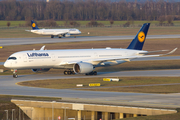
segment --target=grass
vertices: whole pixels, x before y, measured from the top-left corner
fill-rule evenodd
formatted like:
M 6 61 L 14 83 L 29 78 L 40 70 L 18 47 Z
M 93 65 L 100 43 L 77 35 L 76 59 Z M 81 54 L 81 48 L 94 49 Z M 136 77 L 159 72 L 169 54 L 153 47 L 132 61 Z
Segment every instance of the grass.
M 104 91 L 123 92 L 131 92 L 150 93 L 179 93 L 180 91 L 180 85 L 173 85 L 157 86 L 153 86 L 137 87 L 133 87 L 133 85 L 143 85 L 160 84 L 179 83 L 180 83 L 180 77 L 122 77 L 120 78 L 120 82 L 109 82 L 101 80 L 104 78 L 99 77 L 101 78 L 77 78 L 69 79 L 45 80 L 29 81 L 21 82 L 17 83 L 18 85 L 36 87 L 49 88 L 56 89 L 60 89 L 77 88 L 76 85 L 77 84 L 83 84 L 83 90 Z M 97 88 L 95 89 L 85 89 L 88 88 L 92 88 L 88 86 L 89 84 L 90 83 L 100 83 L 101 85 L 101 87 L 95 87 Z M 122 88 L 116 86 L 128 86 Z M 106 87 L 104 88 L 100 88 L 103 87 Z
M 25 21 L 5 21 L 1 20 L 0 23 L 0 27 L 7 27 L 7 22 L 10 22 L 10 27 L 20 26 L 18 25 L 21 24 L 25 24 Z
M 116 92 L 129 92 L 133 93 L 131 92 L 138 93 L 149 93 L 162 94 L 175 93 L 179 93 L 180 91 L 180 85 L 166 85 L 162 86 L 152 86 L 136 87 L 130 87 L 132 86 L 120 88 L 103 88 L 95 89 L 91 89 L 91 91 L 101 91 Z M 88 89 L 82 89 L 85 90 L 90 90 Z

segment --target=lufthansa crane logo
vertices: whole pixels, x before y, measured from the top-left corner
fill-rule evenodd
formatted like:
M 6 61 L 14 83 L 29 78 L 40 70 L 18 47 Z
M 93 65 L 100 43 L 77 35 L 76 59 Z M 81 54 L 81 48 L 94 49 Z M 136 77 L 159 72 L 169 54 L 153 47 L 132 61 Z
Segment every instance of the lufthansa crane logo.
M 144 42 L 145 38 L 145 34 L 142 30 L 140 33 L 139 31 L 138 38 L 139 42 Z
M 32 27 L 35 27 L 37 25 L 34 23 L 33 22 Z

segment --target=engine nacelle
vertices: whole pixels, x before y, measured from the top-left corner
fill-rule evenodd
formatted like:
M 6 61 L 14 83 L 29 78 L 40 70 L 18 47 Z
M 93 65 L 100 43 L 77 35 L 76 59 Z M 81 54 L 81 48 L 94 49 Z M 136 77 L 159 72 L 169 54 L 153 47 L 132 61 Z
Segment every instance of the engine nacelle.
M 73 67 L 73 71 L 76 73 L 82 73 L 83 74 L 92 72 L 94 68 L 92 64 L 88 63 L 84 63 L 86 62 L 82 63 L 76 63 Z
M 70 37 L 70 34 L 68 33 L 63 35 L 65 37 Z
M 50 68 L 45 68 L 41 69 L 32 69 L 33 72 L 46 72 L 50 70 Z

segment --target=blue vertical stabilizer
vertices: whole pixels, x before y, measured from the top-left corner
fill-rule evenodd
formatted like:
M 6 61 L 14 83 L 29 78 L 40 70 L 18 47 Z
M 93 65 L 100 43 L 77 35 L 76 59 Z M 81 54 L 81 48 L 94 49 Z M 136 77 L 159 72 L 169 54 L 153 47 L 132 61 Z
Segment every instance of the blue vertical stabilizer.
M 135 37 L 127 48 L 128 49 L 142 50 L 146 37 L 150 24 L 151 23 L 147 23 L 143 24 L 143 25 Z
M 32 20 L 31 21 L 31 25 L 33 30 L 35 30 L 39 29 L 36 23 Z

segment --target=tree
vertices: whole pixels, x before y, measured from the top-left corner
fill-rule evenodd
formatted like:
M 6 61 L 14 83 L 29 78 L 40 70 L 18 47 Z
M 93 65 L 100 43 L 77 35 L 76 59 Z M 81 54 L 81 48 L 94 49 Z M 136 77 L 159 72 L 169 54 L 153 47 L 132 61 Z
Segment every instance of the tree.
M 165 16 L 160 16 L 159 19 L 159 25 L 162 26 L 164 21 L 165 21 Z
M 173 18 L 171 15 L 168 15 L 167 18 L 168 25 L 172 25 L 173 23 L 172 24 Z

